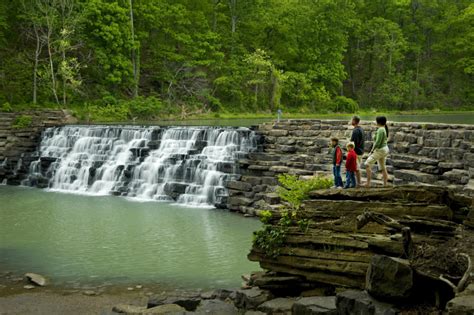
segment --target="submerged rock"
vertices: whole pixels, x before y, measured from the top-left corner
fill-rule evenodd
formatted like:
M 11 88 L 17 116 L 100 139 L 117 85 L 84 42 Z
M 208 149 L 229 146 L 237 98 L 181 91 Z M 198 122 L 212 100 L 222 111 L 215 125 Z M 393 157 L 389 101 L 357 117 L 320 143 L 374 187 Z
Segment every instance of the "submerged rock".
M 46 286 L 47 282 L 46 278 L 44 276 L 34 273 L 26 273 L 25 276 L 26 279 L 32 283 L 39 286 Z

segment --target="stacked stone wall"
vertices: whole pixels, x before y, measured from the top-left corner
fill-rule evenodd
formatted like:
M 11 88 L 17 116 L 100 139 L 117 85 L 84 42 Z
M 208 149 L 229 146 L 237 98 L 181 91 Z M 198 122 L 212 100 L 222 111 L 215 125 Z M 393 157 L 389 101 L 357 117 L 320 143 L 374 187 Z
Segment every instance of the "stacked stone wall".
M 329 153 L 329 138 L 338 137 L 343 148 L 349 140 L 353 129 L 347 120 L 287 120 L 279 122 L 272 122 L 259 125 L 256 129 L 264 139 L 262 152 L 252 153 L 246 158 L 238 161 L 242 176 L 238 181 L 227 182 L 229 191 L 228 206 L 230 210 L 256 215 L 261 210 L 270 210 L 278 206 L 280 200 L 275 192 L 278 175 L 284 173 L 302 176 L 331 175 L 331 157 Z M 397 185 L 412 183 L 418 183 L 422 185 L 440 185 L 449 187 L 468 195 L 474 195 L 474 125 L 458 125 L 423 123 L 389 123 L 389 141 L 390 155 L 387 162 L 390 183 Z M 364 161 L 371 148 L 376 129 L 374 124 L 362 123 L 366 139 Z M 376 175 L 380 180 L 380 172 Z
M 36 157 L 32 157 L 32 153 L 36 150 L 40 140 L 42 131 L 48 127 L 62 125 L 66 123 L 73 122 L 73 118 L 65 111 L 59 110 L 49 110 L 47 111 L 32 111 L 12 113 L 8 113 L 0 112 L 0 183 L 6 183 L 14 185 L 19 184 L 27 171 L 32 160 L 38 159 Z M 27 123 L 22 126 L 20 117 L 26 119 Z

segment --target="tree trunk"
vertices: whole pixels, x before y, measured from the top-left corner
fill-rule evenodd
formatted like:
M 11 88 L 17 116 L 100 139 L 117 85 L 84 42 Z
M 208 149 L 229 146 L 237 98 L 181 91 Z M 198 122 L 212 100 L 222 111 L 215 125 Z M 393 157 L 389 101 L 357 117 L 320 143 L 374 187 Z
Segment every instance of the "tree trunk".
M 129 0 L 130 14 L 130 20 L 131 32 L 132 42 L 131 59 L 133 68 L 134 86 L 133 92 L 133 96 L 136 97 L 138 96 L 139 75 L 138 64 L 137 51 L 135 47 L 135 34 L 134 25 L 133 4 L 133 0 Z
M 51 35 L 52 27 L 49 20 L 48 21 L 47 42 L 48 55 L 50 68 L 51 76 L 51 86 L 53 94 L 55 100 L 58 105 L 60 104 L 57 93 L 56 86 L 56 81 L 54 69 L 53 59 L 51 45 Z
M 236 26 L 238 17 L 237 16 L 237 0 L 229 0 L 229 4 L 231 19 L 231 32 L 232 34 L 236 32 Z
M 33 104 L 37 104 L 37 73 L 39 61 L 39 57 L 41 52 L 41 42 L 37 27 L 35 24 L 34 26 L 33 26 L 36 39 L 36 45 L 35 56 L 33 74 Z

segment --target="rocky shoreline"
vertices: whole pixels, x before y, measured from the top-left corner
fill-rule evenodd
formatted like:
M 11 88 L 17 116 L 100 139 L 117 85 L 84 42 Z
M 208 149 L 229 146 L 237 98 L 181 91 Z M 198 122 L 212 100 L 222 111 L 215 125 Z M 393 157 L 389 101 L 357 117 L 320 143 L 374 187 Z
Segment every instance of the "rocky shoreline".
M 427 304 L 406 303 L 402 305 L 378 301 L 366 291 L 358 290 L 344 290 L 329 296 L 321 295 L 323 292 L 316 290 L 309 290 L 297 296 L 277 296 L 269 290 L 264 290 L 254 286 L 263 273 L 259 272 L 253 274 L 247 278 L 247 284 L 239 289 L 193 290 L 175 290 L 161 291 L 159 287 L 139 286 L 132 287 L 116 286 L 91 290 L 83 290 L 63 288 L 52 286 L 38 287 L 28 290 L 23 288 L 27 280 L 12 274 L 2 276 L 2 285 L 0 291 L 0 314 L 148 314 L 208 314 L 212 315 L 231 314 L 259 315 L 272 314 L 288 315 L 295 314 L 323 314 L 327 315 L 350 314 L 442 314 L 439 310 Z M 466 305 L 471 305 L 474 292 L 474 284 L 470 284 L 465 291 L 448 304 L 448 314 L 471 314 L 472 309 L 466 309 Z M 10 280 L 13 284 L 5 286 L 5 280 Z

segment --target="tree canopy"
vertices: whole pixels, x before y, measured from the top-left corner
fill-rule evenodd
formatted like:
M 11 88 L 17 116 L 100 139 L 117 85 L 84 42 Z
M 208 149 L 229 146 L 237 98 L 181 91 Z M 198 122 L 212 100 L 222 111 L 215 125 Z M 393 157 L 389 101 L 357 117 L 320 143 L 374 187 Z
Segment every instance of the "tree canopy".
M 407 110 L 431 108 L 458 109 L 472 108 L 474 96 L 474 3 L 469 0 L 57 0 L 0 0 L 0 104 L 35 106 L 82 107 L 97 111 L 120 113 L 129 118 L 171 114 L 183 116 L 214 112 L 271 112 L 279 108 L 296 112 L 353 111 L 358 108 Z

